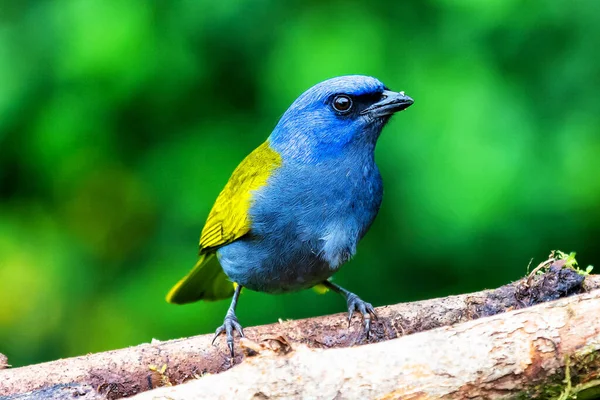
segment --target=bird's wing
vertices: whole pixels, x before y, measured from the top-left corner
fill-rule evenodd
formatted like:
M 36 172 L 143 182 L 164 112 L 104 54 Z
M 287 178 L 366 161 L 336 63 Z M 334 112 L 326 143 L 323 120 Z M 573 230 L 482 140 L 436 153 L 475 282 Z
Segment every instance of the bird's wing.
M 281 164 L 281 156 L 265 142 L 246 157 L 235 170 L 223 190 L 219 195 L 208 217 L 200 238 L 200 253 L 209 253 L 220 247 L 230 243 L 248 233 L 250 229 L 250 222 L 248 214 L 251 203 L 252 192 L 265 185 L 269 177 Z
M 210 213 L 200 238 L 200 256 L 194 268 L 171 289 L 167 296 L 167 301 L 171 303 L 182 304 L 193 302 L 199 300 L 217 300 L 231 297 L 234 288 L 214 256 L 215 249 L 230 243 L 248 233 L 250 229 L 250 221 L 248 215 L 251 200 L 252 192 L 265 185 L 269 177 L 275 169 L 281 165 L 281 157 L 265 142 L 244 159 L 234 172 L 223 190 L 218 197 Z

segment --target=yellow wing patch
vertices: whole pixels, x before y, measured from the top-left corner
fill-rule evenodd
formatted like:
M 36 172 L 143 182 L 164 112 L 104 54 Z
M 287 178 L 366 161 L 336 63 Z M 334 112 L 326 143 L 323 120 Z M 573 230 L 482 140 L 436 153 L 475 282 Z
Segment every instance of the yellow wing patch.
M 250 222 L 248 214 L 251 203 L 251 192 L 265 185 L 272 172 L 282 164 L 281 156 L 265 142 L 246 157 L 234 171 L 228 182 L 218 197 L 208 217 L 200 238 L 200 254 L 211 248 L 219 247 L 232 242 L 250 231 Z

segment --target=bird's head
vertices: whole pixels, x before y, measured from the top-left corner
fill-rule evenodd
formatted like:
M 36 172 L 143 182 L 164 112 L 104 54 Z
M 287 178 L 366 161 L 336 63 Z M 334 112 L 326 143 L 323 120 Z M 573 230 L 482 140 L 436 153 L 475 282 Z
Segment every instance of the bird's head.
M 312 87 L 297 98 L 284 114 L 269 139 L 271 146 L 284 155 L 302 162 L 312 163 L 338 155 L 345 150 L 364 148 L 372 150 L 383 127 L 394 113 L 405 109 L 413 104 L 413 100 L 402 92 L 393 92 L 377 79 L 367 76 L 353 75 L 329 79 Z

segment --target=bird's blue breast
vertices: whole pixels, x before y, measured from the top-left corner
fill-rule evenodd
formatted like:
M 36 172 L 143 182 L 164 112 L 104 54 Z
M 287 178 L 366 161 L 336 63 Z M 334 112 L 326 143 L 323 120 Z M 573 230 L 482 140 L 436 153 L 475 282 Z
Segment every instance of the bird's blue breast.
M 236 241 L 218 250 L 219 259 L 224 270 L 231 280 L 254 290 L 276 293 L 304 289 L 315 285 L 330 277 L 346 261 L 354 255 L 358 242 L 364 235 L 373 221 L 380 207 L 383 188 L 380 175 L 373 158 L 373 148 L 362 146 L 355 151 L 351 149 L 311 164 L 301 163 L 283 158 L 283 163 L 268 180 L 266 185 L 253 193 L 249 216 L 251 223 L 250 233 Z

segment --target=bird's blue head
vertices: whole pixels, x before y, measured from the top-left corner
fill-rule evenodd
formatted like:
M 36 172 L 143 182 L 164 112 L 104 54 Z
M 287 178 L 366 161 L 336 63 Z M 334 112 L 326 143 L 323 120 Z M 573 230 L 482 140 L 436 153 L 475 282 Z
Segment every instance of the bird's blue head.
M 372 151 L 383 127 L 394 113 L 403 110 L 413 104 L 413 100 L 402 92 L 393 92 L 377 79 L 368 76 L 352 75 L 333 78 L 313 86 L 296 99 L 282 117 L 269 139 L 270 145 L 287 159 L 293 159 L 299 162 L 314 163 L 330 157 L 336 157 L 348 151 Z

